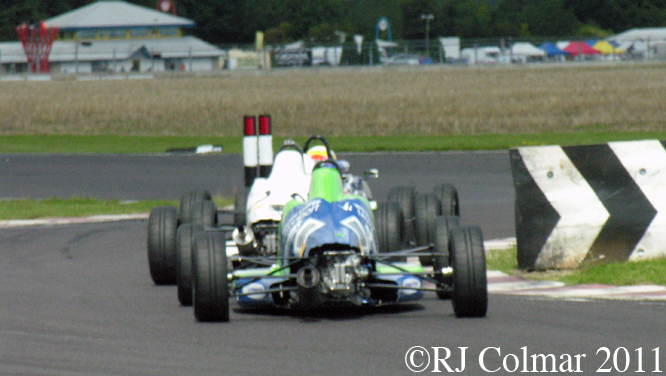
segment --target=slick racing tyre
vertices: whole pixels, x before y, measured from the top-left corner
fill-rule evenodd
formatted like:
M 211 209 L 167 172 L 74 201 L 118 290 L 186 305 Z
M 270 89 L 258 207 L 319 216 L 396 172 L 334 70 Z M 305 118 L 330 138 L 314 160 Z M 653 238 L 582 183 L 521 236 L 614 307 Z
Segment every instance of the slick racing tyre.
M 205 190 L 196 189 L 186 193 L 181 197 L 180 206 L 180 219 L 182 223 L 187 223 L 191 222 L 191 210 L 193 203 L 212 199 L 211 194 Z
M 421 194 L 417 193 L 415 199 L 415 217 L 414 226 L 417 246 L 426 246 L 430 244 L 434 241 L 434 235 L 436 218 L 441 214 L 441 208 L 438 197 L 433 193 Z M 428 266 L 432 265 L 432 261 L 431 257 L 425 256 L 420 256 L 419 258 L 421 265 Z
M 192 252 L 195 234 L 199 233 L 204 231 L 203 227 L 187 223 L 179 227 L 177 233 L 177 241 L 176 245 L 177 253 L 176 265 L 177 279 L 177 291 L 178 299 L 182 306 L 192 306 Z
M 193 302 L 195 319 L 201 322 L 229 322 L 229 295 L 227 273 L 227 262 L 224 232 L 200 232 L 195 235 L 192 263 L 193 291 Z
M 441 184 L 443 185 L 436 186 L 433 191 L 440 201 L 441 210 L 441 214 L 444 215 L 460 216 L 459 202 L 456 188 L 450 184 Z
M 195 202 L 192 204 L 191 209 L 190 219 L 192 224 L 200 226 L 205 229 L 209 229 L 217 226 L 218 221 L 217 216 L 217 208 L 215 203 L 211 200 L 204 200 L 206 201 Z
M 178 225 L 178 213 L 175 207 L 166 206 L 153 208 L 150 213 L 148 224 L 148 233 L 147 246 L 150 275 L 155 284 L 160 285 L 172 285 L 176 283 L 176 233 Z
M 415 242 L 414 225 L 415 188 L 410 186 L 411 187 L 394 187 L 389 191 L 388 202 L 398 202 L 402 208 L 404 220 L 405 236 L 406 244 L 411 244 Z
M 450 240 L 451 262 L 453 270 L 453 284 L 452 303 L 455 315 L 459 317 L 485 317 L 487 310 L 488 298 L 485 255 L 481 230 L 477 227 L 460 227 L 450 230 Z
M 398 251 L 402 248 L 404 235 L 404 223 L 402 210 L 397 202 L 383 202 L 378 204 L 377 208 L 374 213 L 377 236 L 377 244 L 379 253 L 386 253 Z
M 234 204 L 234 226 L 238 227 L 245 226 L 246 224 L 247 197 L 248 192 L 246 188 L 241 188 L 236 194 Z
M 435 227 L 433 257 L 432 262 L 434 273 L 434 278 L 443 285 L 447 287 L 451 287 L 451 280 L 450 276 L 442 274 L 442 269 L 450 267 L 450 241 L 449 233 L 451 229 L 458 227 L 460 224 L 459 217 L 445 215 L 437 217 Z M 440 299 L 450 299 L 451 295 L 450 292 L 444 291 L 437 291 L 437 294 Z

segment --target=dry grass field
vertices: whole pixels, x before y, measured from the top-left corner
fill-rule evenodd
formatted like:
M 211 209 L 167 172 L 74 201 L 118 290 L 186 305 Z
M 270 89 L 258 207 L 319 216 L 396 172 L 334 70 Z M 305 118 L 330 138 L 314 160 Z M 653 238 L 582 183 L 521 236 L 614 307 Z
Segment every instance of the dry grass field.
M 592 131 L 660 131 L 666 127 L 666 65 L 660 64 L 558 64 L 503 67 L 419 67 L 412 69 L 377 67 L 360 68 L 276 70 L 268 72 L 236 72 L 207 77 L 174 77 L 149 80 L 98 80 L 90 81 L 56 80 L 48 82 L 0 82 L 0 134 L 145 135 L 238 136 L 241 132 L 241 119 L 244 114 L 272 114 L 275 134 L 281 136 L 307 136 L 317 132 L 331 136 L 363 136 L 457 134 L 513 134 Z

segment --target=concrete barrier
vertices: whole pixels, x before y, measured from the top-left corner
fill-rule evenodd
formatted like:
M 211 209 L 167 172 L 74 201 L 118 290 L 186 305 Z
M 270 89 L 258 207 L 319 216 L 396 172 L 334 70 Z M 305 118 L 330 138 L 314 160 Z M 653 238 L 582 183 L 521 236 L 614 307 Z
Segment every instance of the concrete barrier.
M 516 192 L 515 211 L 518 266 L 524 269 L 561 269 L 574 268 L 585 262 L 629 261 L 666 256 L 666 142 L 645 139 L 645 141 L 613 142 L 607 144 L 569 147 L 552 146 L 521 147 L 510 150 L 511 167 Z

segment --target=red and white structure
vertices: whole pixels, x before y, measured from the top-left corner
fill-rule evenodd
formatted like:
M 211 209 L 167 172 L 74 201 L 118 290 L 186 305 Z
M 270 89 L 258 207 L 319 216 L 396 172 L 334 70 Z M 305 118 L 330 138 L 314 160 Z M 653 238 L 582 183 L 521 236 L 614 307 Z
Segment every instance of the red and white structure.
M 271 121 L 270 115 L 259 115 L 257 122 L 257 116 L 244 116 L 243 154 L 245 177 L 245 187 L 251 187 L 257 177 L 267 178 L 270 174 L 272 170 L 273 160 Z
M 272 136 L 270 115 L 259 115 L 259 125 L 258 148 L 259 177 L 267 178 L 270 174 L 272 169 L 273 159 Z
M 26 55 L 29 68 L 33 73 L 49 73 L 49 57 L 52 45 L 58 34 L 58 28 L 55 27 L 47 28 L 43 21 L 39 26 L 23 24 L 17 27 L 16 31 L 20 40 Z
M 251 187 L 257 175 L 258 161 L 258 150 L 257 129 L 256 116 L 244 116 L 243 157 L 244 165 L 245 187 Z

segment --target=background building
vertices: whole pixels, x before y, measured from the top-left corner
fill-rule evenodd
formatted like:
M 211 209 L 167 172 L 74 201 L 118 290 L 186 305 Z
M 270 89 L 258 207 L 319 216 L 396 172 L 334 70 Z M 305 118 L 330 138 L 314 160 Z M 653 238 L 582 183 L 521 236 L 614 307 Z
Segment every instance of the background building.
M 121 1 L 99 1 L 45 21 L 46 27 L 57 27 L 60 35 L 53 44 L 49 60 L 50 72 L 55 73 L 149 72 L 174 71 L 206 71 L 223 69 L 227 52 L 194 36 L 184 36 L 183 29 L 194 26 L 194 21 L 166 13 Z M 0 43 L 0 69 L 5 72 L 27 72 L 27 58 L 20 42 Z

